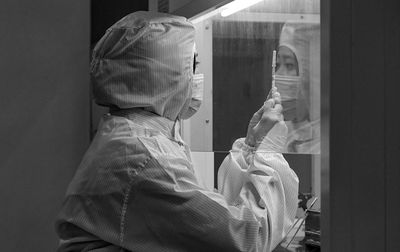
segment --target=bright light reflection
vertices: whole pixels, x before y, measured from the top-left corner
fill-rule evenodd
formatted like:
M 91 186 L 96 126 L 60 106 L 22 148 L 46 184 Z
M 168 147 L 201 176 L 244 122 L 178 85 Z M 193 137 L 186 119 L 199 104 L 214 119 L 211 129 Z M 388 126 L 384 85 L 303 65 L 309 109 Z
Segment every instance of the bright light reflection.
M 241 10 L 251 6 L 259 2 L 264 1 L 262 0 L 236 0 L 224 6 L 222 11 L 221 14 L 222 17 L 226 17 L 235 13 Z

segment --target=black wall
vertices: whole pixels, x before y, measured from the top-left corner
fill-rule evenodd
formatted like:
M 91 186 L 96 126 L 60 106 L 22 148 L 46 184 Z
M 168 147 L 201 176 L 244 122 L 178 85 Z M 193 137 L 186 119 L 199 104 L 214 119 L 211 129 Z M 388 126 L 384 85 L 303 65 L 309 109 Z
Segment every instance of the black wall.
M 322 132 L 329 136 L 329 145 L 323 145 L 323 153 L 330 153 L 323 157 L 323 167 L 329 166 L 329 170 L 322 170 L 322 213 L 323 251 L 341 251 L 345 252 L 372 251 L 399 251 L 400 247 L 400 182 L 400 116 L 398 103 L 400 90 L 398 73 L 400 68 L 400 2 L 395 0 L 380 1 L 376 0 L 366 2 L 361 0 L 322 1 L 322 87 L 323 115 L 330 115 L 323 119 Z
M 148 1 L 93 1 L 92 11 L 94 15 L 90 24 L 90 1 L 85 0 L 75 1 L 47 0 L 38 1 L 20 0 L 6 0 L 1 2 L 0 13 L 0 30 L 2 34 L 0 41 L 0 106 L 2 110 L 0 117 L 0 251 L 9 252 L 17 252 L 56 251 L 58 240 L 54 230 L 54 221 L 62 203 L 66 188 L 90 142 L 90 122 L 89 67 L 91 38 L 96 41 L 110 25 L 126 14 L 138 10 L 147 10 Z
M 121 18 L 133 12 L 141 10 L 148 11 L 148 0 L 132 1 L 134 0 L 113 0 L 115 1 L 107 0 L 91 0 L 91 44 L 95 43 L 102 37 L 106 30 L 108 28 Z
M 2 110 L 0 117 L 0 251 L 9 252 L 55 251 L 58 241 L 54 229 L 54 220 L 62 202 L 65 190 L 89 143 L 89 47 L 90 30 L 89 1 L 82 0 L 76 1 L 44 0 L 40 1 L 20 0 L 6 0 L 1 2 L 0 13 L 0 30 L 2 34 L 0 41 L 0 106 Z

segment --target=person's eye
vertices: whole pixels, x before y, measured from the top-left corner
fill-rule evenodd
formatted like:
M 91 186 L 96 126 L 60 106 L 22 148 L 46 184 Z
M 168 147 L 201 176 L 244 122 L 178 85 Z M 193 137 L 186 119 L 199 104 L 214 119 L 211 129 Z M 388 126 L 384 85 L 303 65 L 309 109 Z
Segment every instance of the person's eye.
M 295 69 L 295 65 L 291 63 L 287 63 L 286 65 L 285 63 L 286 69 L 290 71 Z

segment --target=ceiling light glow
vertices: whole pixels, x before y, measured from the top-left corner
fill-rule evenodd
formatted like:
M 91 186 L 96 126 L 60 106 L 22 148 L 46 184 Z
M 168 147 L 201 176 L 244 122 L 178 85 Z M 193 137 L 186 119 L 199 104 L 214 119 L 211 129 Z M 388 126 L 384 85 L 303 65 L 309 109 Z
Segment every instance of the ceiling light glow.
M 224 6 L 222 11 L 221 14 L 222 17 L 226 17 L 235 13 L 239 11 L 249 7 L 259 2 L 264 1 L 262 0 L 236 0 Z

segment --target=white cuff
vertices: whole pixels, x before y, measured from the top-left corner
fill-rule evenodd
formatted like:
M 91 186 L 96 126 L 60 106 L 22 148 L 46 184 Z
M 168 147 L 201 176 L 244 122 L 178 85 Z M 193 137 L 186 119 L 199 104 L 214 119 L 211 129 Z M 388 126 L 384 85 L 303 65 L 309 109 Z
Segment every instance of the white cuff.
M 257 151 L 264 152 L 266 152 L 283 153 L 287 139 L 288 129 L 284 121 L 277 122 L 274 126 L 268 133 L 264 138 L 260 144 L 257 149 Z

